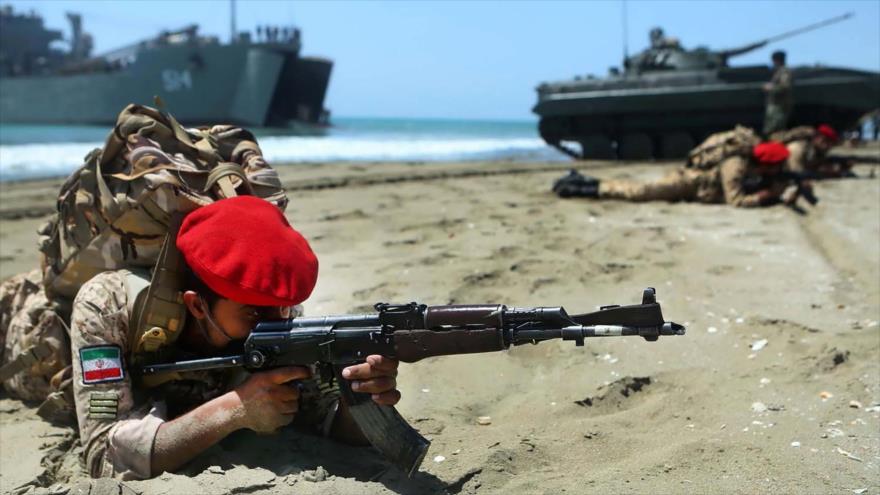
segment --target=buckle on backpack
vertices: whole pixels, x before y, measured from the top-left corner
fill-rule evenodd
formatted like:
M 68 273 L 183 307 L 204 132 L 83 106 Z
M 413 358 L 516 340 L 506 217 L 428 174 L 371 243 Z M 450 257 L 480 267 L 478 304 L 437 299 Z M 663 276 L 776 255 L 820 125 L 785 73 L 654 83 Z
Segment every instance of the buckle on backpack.
M 167 343 L 167 334 L 164 328 L 154 327 L 143 333 L 138 343 L 138 347 L 137 348 L 147 352 L 154 352 Z

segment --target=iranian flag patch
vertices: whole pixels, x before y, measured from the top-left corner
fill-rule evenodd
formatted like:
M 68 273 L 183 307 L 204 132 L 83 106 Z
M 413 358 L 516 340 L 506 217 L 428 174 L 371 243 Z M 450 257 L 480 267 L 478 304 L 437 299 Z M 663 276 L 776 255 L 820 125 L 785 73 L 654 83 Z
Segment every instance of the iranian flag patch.
M 83 384 L 90 384 L 122 380 L 123 376 L 121 349 L 117 346 L 98 346 L 80 349 L 80 353 L 83 375 Z

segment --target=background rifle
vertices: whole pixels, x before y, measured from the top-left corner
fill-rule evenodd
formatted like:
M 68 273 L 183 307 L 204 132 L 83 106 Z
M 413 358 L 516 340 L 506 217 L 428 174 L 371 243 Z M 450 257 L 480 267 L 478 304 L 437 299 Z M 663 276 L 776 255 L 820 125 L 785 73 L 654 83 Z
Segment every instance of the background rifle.
M 823 160 L 830 163 L 841 164 L 875 164 L 880 165 L 880 154 L 875 153 L 870 155 L 866 154 L 842 154 L 834 153 L 824 157 Z
M 376 404 L 369 394 L 355 393 L 340 372 L 347 366 L 363 362 L 368 355 L 377 354 L 412 363 L 428 357 L 497 351 L 524 344 L 533 344 L 552 339 L 570 340 L 583 347 L 586 337 L 639 336 L 654 342 L 662 335 L 684 335 L 685 327 L 664 320 L 653 288 L 646 288 L 640 305 L 604 306 L 595 312 L 569 316 L 563 307 L 510 308 L 499 304 L 427 306 L 415 303 L 396 305 L 381 303 L 375 305 L 376 314 L 300 318 L 259 323 L 244 342 L 244 353 L 239 355 L 147 365 L 141 370 L 144 375 L 236 367 L 257 370 L 290 365 L 317 365 L 323 378 L 337 380 L 344 401 L 367 440 L 393 463 L 411 475 L 418 469 L 430 443 L 408 424 L 393 407 Z

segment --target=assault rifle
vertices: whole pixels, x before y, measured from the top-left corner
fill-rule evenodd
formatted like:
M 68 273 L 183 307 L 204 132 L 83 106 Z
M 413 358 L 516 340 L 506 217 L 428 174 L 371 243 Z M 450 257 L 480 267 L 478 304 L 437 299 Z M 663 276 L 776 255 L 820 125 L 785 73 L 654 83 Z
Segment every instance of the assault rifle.
M 844 154 L 834 153 L 825 156 L 822 160 L 830 163 L 843 165 L 862 164 L 872 164 L 876 165 L 880 164 L 880 155 L 876 154 Z
M 778 173 L 775 177 L 779 180 L 784 180 L 793 182 L 797 188 L 795 199 L 798 197 L 803 197 L 810 205 L 814 206 L 818 203 L 818 199 L 815 195 L 811 187 L 803 183 L 810 180 L 815 180 L 819 178 L 819 176 L 813 173 L 805 172 L 794 172 L 784 171 Z
M 595 312 L 569 316 L 563 307 L 515 308 L 497 304 L 428 306 L 415 303 L 397 305 L 381 303 L 375 305 L 376 314 L 307 317 L 258 323 L 244 343 L 243 354 L 239 355 L 148 365 L 141 370 L 144 375 L 236 367 L 257 370 L 290 365 L 317 365 L 323 377 L 337 380 L 344 401 L 367 440 L 388 459 L 410 475 L 417 470 L 431 443 L 408 424 L 393 407 L 375 404 L 369 394 L 355 393 L 340 373 L 344 367 L 362 362 L 369 355 L 378 354 L 409 363 L 435 356 L 501 351 L 510 347 L 556 339 L 573 341 L 577 346 L 583 346 L 586 337 L 639 336 L 654 342 L 661 336 L 685 335 L 685 326 L 664 321 L 653 287 L 643 291 L 642 304 L 625 306 L 604 306 Z
M 835 154 L 822 157 L 822 163 L 819 168 L 819 175 L 824 179 L 847 178 L 874 178 L 876 175 L 876 168 L 871 168 L 868 176 L 859 176 L 852 170 L 855 164 L 859 164 L 880 165 L 880 155 L 846 155 Z

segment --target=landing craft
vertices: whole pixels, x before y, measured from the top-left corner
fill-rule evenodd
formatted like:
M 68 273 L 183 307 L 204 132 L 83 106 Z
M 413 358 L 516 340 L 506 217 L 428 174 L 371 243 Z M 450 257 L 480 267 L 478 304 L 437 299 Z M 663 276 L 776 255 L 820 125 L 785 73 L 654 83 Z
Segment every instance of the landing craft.
M 75 14 L 68 14 L 73 34 L 66 52 L 51 45 L 64 41 L 60 31 L 45 29 L 42 18 L 35 14 L 16 14 L 9 5 L 0 9 L 0 123 L 76 124 L 114 124 L 119 111 L 130 103 L 152 104 L 157 94 L 182 124 L 195 125 L 221 122 L 252 127 L 298 128 L 307 131 L 327 125 L 329 113 L 323 106 L 332 66 L 328 59 L 300 56 L 301 34 L 298 28 L 271 26 L 259 29 L 255 40 L 248 32 L 234 31 L 230 44 L 223 44 L 215 37 L 199 35 L 197 25 L 161 33 L 157 36 L 98 56 L 91 56 L 92 37 L 82 30 L 82 18 Z
M 734 49 L 714 51 L 702 46 L 686 51 L 676 39 L 664 37 L 660 28 L 651 31 L 651 47 L 631 57 L 625 57 L 623 71 L 613 67 L 606 78 L 588 77 L 540 84 L 537 88 L 538 101 L 532 111 L 540 116 L 539 131 L 545 142 L 576 158 L 621 159 L 672 158 L 683 157 L 695 145 L 712 133 L 730 129 L 739 124 L 760 130 L 763 124 L 765 97 L 762 86 L 771 79 L 772 69 L 765 65 L 729 67 L 728 59 L 762 48 L 769 43 L 846 19 L 848 14 Z M 828 123 L 840 130 L 853 129 L 865 114 L 880 107 L 880 73 L 842 68 L 815 66 L 792 67 L 794 110 L 789 122 L 790 126 Z

